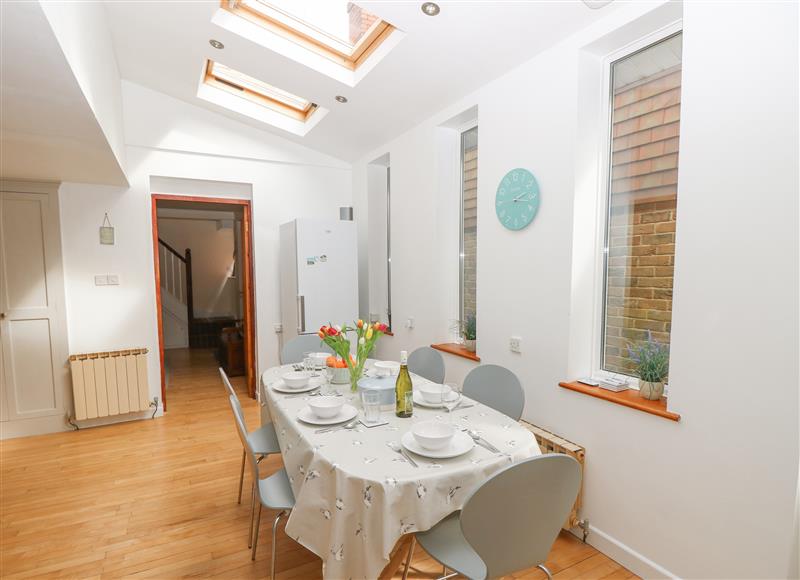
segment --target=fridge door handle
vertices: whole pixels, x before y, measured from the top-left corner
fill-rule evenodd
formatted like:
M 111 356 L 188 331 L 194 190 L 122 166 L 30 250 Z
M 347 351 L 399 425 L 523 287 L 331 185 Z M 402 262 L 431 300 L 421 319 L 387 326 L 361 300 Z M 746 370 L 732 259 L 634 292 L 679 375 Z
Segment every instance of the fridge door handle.
M 298 325 L 297 330 L 298 334 L 302 334 L 306 331 L 305 316 L 305 300 L 303 295 L 297 295 L 298 319 Z

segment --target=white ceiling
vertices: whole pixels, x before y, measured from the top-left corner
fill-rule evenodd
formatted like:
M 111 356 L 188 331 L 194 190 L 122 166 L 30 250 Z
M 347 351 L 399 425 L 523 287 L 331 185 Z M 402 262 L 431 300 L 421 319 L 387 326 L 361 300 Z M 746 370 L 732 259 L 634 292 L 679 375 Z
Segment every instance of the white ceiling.
M 403 39 L 354 89 L 231 33 L 210 22 L 219 2 L 156 2 L 121 0 L 106 0 L 106 4 L 121 77 L 281 136 L 339 158 L 351 162 L 419 123 L 442 108 L 615 9 L 615 4 L 594 11 L 579 0 L 512 2 L 493 1 L 439 2 L 442 8 L 439 17 L 425 16 L 420 9 L 421 1 L 363 1 L 358 3 L 407 33 Z M 197 88 L 205 58 L 215 58 L 226 65 L 320 104 L 332 111 L 304 137 L 295 136 L 197 98 Z M 213 49 L 208 41 L 213 38 L 225 43 L 222 51 Z M 350 99 L 348 104 L 336 103 L 334 96 L 341 94 Z M 306 2 L 325 0 L 296 0 Z
M 0 178 L 127 184 L 125 177 L 109 144 L 68 63 L 39 4 L 35 2 L 0 2 L 0 105 Z

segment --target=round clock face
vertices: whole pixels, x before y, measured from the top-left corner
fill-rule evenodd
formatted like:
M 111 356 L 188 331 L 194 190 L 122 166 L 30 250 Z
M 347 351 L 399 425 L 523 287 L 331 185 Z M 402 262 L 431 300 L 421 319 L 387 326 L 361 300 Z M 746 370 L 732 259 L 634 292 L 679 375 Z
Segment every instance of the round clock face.
M 496 198 L 496 214 L 501 224 L 509 230 L 520 230 L 527 226 L 534 218 L 539 208 L 540 198 L 538 183 L 531 172 L 522 168 L 517 168 L 508 172 L 502 179 L 497 189 Z

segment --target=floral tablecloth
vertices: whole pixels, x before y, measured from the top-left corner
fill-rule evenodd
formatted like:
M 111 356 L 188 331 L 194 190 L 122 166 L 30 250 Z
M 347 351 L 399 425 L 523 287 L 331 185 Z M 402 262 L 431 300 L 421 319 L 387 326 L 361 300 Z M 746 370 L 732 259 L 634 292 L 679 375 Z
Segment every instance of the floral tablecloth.
M 453 459 L 435 460 L 413 456 L 420 467 L 414 467 L 387 445 L 397 441 L 417 421 L 430 419 L 448 421 L 447 411 L 416 406 L 412 419 L 402 419 L 384 410 L 382 417 L 390 422 L 383 426 L 316 434 L 318 427 L 297 421 L 297 412 L 307 404 L 308 395 L 285 395 L 270 388 L 292 365 L 268 369 L 262 376 L 266 404 L 277 431 L 285 465 L 296 499 L 296 505 L 287 522 L 286 532 L 293 539 L 321 557 L 324 577 L 339 579 L 375 579 L 383 570 L 398 539 L 405 534 L 429 529 L 450 513 L 460 509 L 470 492 L 494 473 L 513 462 L 537 455 L 540 451 L 533 435 L 509 417 L 480 404 L 453 412 L 456 423 L 476 430 L 503 453 L 494 454 L 477 445 L 465 455 Z M 338 387 L 354 406 L 361 408 L 356 397 L 349 394 L 349 384 Z M 413 375 L 414 386 L 426 379 Z

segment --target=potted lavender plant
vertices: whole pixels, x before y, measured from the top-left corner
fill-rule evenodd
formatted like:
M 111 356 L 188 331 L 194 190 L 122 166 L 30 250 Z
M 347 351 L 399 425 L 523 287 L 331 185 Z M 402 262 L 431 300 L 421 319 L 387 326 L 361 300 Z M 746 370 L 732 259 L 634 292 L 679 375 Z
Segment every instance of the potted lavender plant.
M 639 392 L 642 397 L 649 400 L 659 400 L 664 393 L 664 383 L 668 376 L 669 364 L 669 347 L 654 340 L 650 331 L 647 331 L 647 341 L 636 345 L 628 345 L 629 358 L 636 364 L 634 370 L 639 380 Z

